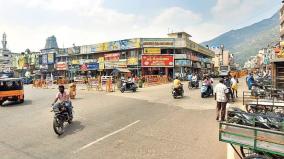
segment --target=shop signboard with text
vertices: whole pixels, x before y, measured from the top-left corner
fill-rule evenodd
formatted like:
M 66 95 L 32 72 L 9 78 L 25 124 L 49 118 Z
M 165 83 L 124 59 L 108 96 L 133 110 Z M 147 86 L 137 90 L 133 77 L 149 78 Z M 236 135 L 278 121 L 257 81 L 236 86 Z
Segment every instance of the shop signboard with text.
M 105 69 L 109 69 L 120 68 L 126 68 L 127 66 L 127 60 L 121 60 L 117 61 L 105 61 Z
M 66 62 L 58 62 L 56 65 L 56 69 L 59 70 L 68 70 L 68 66 Z
M 174 67 L 174 56 L 172 55 L 142 55 L 141 62 L 141 66 L 144 67 Z
M 174 47 L 174 39 L 172 38 L 144 38 L 143 41 L 143 47 Z
M 120 57 L 120 53 L 113 53 L 109 54 L 105 54 L 104 56 L 104 60 L 107 61 L 119 61 Z
M 138 65 L 138 58 L 134 57 L 131 57 L 127 59 L 127 65 Z
M 180 68 L 180 66 L 189 67 L 191 66 L 191 61 L 189 60 L 175 60 L 175 66 L 179 66 Z
M 144 48 L 144 54 L 161 54 L 161 48 Z
M 98 70 L 99 68 L 99 63 L 90 63 L 88 64 L 87 65 L 87 69 L 90 70 Z

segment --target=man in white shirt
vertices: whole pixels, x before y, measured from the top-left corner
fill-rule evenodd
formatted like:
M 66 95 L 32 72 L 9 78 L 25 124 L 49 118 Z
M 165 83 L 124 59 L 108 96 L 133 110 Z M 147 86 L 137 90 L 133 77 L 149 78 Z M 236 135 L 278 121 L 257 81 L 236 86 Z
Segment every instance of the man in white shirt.
M 227 87 L 228 86 L 224 85 L 224 79 L 220 79 L 219 84 L 217 84 L 214 90 L 215 90 L 215 99 L 217 102 L 217 115 L 216 120 L 219 120 L 220 114 L 221 111 L 221 121 L 224 121 L 225 120 L 226 110 L 226 105 L 228 101 L 226 94 L 228 91 Z

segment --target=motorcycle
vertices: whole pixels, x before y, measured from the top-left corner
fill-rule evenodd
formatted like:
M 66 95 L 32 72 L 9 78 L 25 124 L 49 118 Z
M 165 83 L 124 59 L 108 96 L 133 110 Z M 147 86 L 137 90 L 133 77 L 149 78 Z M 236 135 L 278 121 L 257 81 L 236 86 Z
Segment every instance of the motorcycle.
M 125 93 L 123 92 L 128 91 L 136 92 L 138 87 L 137 86 L 134 82 L 132 82 L 122 81 L 122 85 L 120 89 L 121 93 Z
M 191 85 L 192 88 L 197 88 L 195 89 L 199 88 L 199 81 L 193 81 L 192 80 Z
M 281 130 L 283 129 L 283 125 L 282 124 L 284 121 L 284 119 L 283 114 L 278 113 L 274 113 L 272 112 L 268 114 L 263 114 L 247 113 L 241 109 L 232 107 L 233 108 L 229 108 L 228 113 L 228 122 L 230 123 L 234 123 L 242 125 L 259 127 L 260 128 L 276 130 Z
M 183 97 L 184 95 L 183 83 L 182 85 L 181 83 L 180 87 L 176 88 L 173 88 L 172 93 L 174 99 L 178 98 L 179 97 Z
M 69 122 L 67 123 L 71 124 L 73 120 L 73 116 L 69 114 L 67 109 L 66 107 L 68 103 L 61 103 L 63 104 L 59 104 L 59 106 L 53 106 L 52 109 L 53 109 L 52 112 L 54 112 L 53 127 L 55 133 L 60 136 L 61 135 L 64 133 L 64 122 Z M 72 106 L 71 109 L 73 108 Z
M 201 87 L 201 98 L 211 97 L 209 96 L 213 95 L 213 89 L 208 86 L 209 85 L 203 84 Z

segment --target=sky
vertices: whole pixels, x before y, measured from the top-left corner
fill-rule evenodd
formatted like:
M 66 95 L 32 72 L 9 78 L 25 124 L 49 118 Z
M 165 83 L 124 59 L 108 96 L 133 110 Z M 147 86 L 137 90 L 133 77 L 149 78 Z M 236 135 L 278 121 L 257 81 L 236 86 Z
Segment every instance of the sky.
M 0 33 L 7 32 L 8 48 L 14 52 L 23 52 L 28 48 L 32 51 L 38 51 L 44 48 L 47 37 L 54 35 L 56 36 L 59 47 L 71 47 L 75 42 L 75 45 L 86 45 L 115 40 L 140 37 L 166 37 L 169 32 L 185 31 L 193 36 L 192 39 L 198 43 L 209 40 L 223 33 L 233 29 L 237 29 L 254 23 L 264 19 L 269 18 L 279 10 L 281 5 L 281 0 L 0 0 Z

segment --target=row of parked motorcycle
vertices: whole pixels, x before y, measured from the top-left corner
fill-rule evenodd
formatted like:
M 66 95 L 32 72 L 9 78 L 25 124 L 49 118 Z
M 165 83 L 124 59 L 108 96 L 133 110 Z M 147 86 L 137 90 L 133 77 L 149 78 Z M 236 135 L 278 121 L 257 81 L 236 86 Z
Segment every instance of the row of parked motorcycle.
M 228 109 L 227 115 L 228 117 L 227 122 L 229 123 L 233 123 L 248 126 L 258 127 L 261 128 L 274 130 L 279 131 L 284 131 L 284 114 L 279 112 L 275 112 L 259 113 L 248 113 L 238 108 L 232 107 Z

